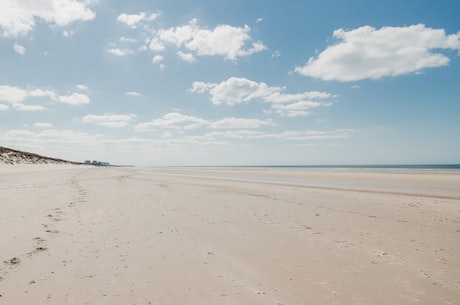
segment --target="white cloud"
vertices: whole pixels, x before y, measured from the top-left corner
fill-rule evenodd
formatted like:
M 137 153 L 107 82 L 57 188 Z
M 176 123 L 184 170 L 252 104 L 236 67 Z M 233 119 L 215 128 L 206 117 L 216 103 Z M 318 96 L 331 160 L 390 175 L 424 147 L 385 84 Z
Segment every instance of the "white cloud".
M 18 111 L 40 111 L 45 109 L 43 106 L 39 105 L 28 105 L 21 103 L 16 103 L 12 105 L 13 109 L 17 110 Z
M 75 32 L 72 30 L 64 30 L 62 34 L 63 34 L 64 37 L 69 37 L 73 36 Z
M 131 121 L 137 116 L 133 114 L 106 114 L 104 115 L 87 115 L 82 118 L 82 121 L 86 123 L 94 123 L 98 125 L 103 126 L 115 128 L 119 128 L 129 126 Z
M 131 92 L 126 92 L 125 95 L 130 96 L 138 97 L 142 97 L 143 95 L 139 93 L 134 91 L 129 91 Z
M 76 84 L 76 88 L 80 90 L 87 91 L 89 89 L 88 86 L 82 84 L 78 84 L 77 86 Z
M 153 63 L 158 63 L 163 61 L 164 59 L 165 58 L 161 55 L 155 55 L 152 60 Z
M 35 89 L 34 90 L 30 90 L 28 93 L 29 96 L 34 97 L 48 97 L 54 101 L 57 101 L 57 93 L 51 90 Z
M 327 106 L 331 104 L 327 103 L 323 103 L 315 101 L 301 101 L 288 104 L 273 104 L 272 109 L 278 114 L 282 116 L 295 117 L 306 116 L 311 114 L 311 110 L 323 106 Z
M 239 58 L 248 56 L 266 49 L 266 47 L 261 41 L 251 43 L 251 38 L 249 34 L 251 30 L 249 26 L 239 27 L 235 27 L 228 25 L 219 25 L 211 30 L 201 28 L 198 24 L 198 19 L 193 19 L 188 24 L 181 26 L 158 30 L 150 45 L 150 49 L 161 49 L 166 44 L 170 44 L 176 46 L 181 52 L 182 49 L 200 56 L 211 56 L 218 55 L 223 56 L 227 59 L 231 60 L 235 60 Z
M 327 48 L 316 57 L 311 57 L 305 66 L 296 67 L 295 71 L 303 75 L 327 80 L 348 81 L 356 81 L 364 79 L 377 79 L 388 76 L 395 76 L 418 72 L 428 68 L 444 66 L 449 64 L 449 58 L 438 50 L 443 49 L 451 49 L 460 51 L 460 33 L 447 35 L 443 29 L 433 29 L 421 24 L 404 27 L 384 27 L 377 29 L 370 26 L 365 26 L 349 31 L 342 29 L 334 31 L 333 36 L 340 42 Z
M 125 49 L 113 48 L 109 48 L 111 49 L 107 49 L 107 53 L 108 52 L 113 55 L 121 57 L 127 55 L 132 54 L 135 52 L 131 49 Z
M 28 95 L 27 91 L 17 87 L 11 86 L 0 86 L 0 101 L 8 102 L 12 104 L 24 101 Z
M 42 122 L 37 122 L 32 125 L 32 126 L 38 128 L 48 129 L 53 127 L 54 126 L 50 123 Z
M 0 86 L 0 101 L 10 103 L 13 109 L 21 111 L 37 111 L 45 109 L 42 105 L 28 105 L 23 103 L 29 99 L 45 98 L 49 98 L 51 101 L 64 103 L 74 105 L 88 104 L 91 101 L 87 95 L 77 93 L 73 93 L 67 96 L 59 96 L 55 91 L 47 89 L 23 89 L 18 87 L 12 86 Z
M 232 77 L 227 80 L 220 83 L 214 83 L 194 82 L 190 91 L 192 92 L 201 93 L 208 92 L 211 96 L 211 100 L 213 104 L 218 105 L 223 103 L 231 105 L 247 102 L 254 100 L 264 100 L 264 98 L 282 89 L 278 87 L 270 87 L 264 83 L 259 83 L 243 78 Z
M 279 87 L 271 87 L 261 81 L 260 83 L 244 78 L 240 78 L 232 77 L 227 80 L 220 83 L 216 83 L 194 82 L 189 90 L 191 92 L 203 94 L 204 93 L 209 93 L 211 102 L 216 105 L 224 104 L 233 105 L 255 101 L 273 103 L 272 107 L 277 114 L 288 116 L 302 116 L 308 114 L 307 110 L 323 106 L 328 106 L 331 104 L 322 100 L 334 98 L 336 96 L 326 92 L 314 91 L 308 91 L 294 94 L 284 93 L 285 88 Z M 286 105 L 276 105 L 278 104 L 288 104 Z
M 127 37 L 120 37 L 120 41 L 123 42 L 129 43 L 133 43 L 137 42 L 137 40 L 133 38 Z
M 335 130 L 329 130 L 323 131 L 315 130 L 293 131 L 286 131 L 278 133 L 261 133 L 253 135 L 248 136 L 249 139 L 280 139 L 294 141 L 303 141 L 320 140 L 324 140 L 343 139 L 351 137 L 356 131 L 352 129 L 337 129 Z
M 247 130 L 244 129 L 240 130 L 214 131 L 201 136 L 203 140 L 210 141 L 219 140 L 223 138 L 245 140 L 254 140 L 275 139 L 287 141 L 305 142 L 318 141 L 323 141 L 344 139 L 352 137 L 356 131 L 352 129 L 319 130 L 300 130 L 277 132 L 272 133 L 256 130 Z
M 149 15 L 142 12 L 138 14 L 122 14 L 118 16 L 118 20 L 137 30 L 139 39 L 134 40 L 123 37 L 120 38 L 121 45 L 114 43 L 106 50 L 110 53 L 118 56 L 122 56 L 139 51 L 144 51 L 148 49 L 154 52 L 160 52 L 164 51 L 168 48 L 175 48 L 178 56 L 185 61 L 192 62 L 198 56 L 222 56 L 226 59 L 231 60 L 236 60 L 242 57 L 246 57 L 266 49 L 267 48 L 261 41 L 253 41 L 250 35 L 251 29 L 249 26 L 237 27 L 229 25 L 219 25 L 212 29 L 203 28 L 198 23 L 198 19 L 192 19 L 188 24 L 167 28 L 153 29 L 150 25 L 144 24 L 140 27 L 138 23 L 148 20 L 153 20 L 157 18 L 158 14 Z M 134 49 L 132 43 L 138 42 L 141 44 Z M 125 43 L 130 43 L 132 48 L 126 48 Z M 149 18 L 149 16 L 154 16 L 154 18 Z
M 238 118 L 230 117 L 214 121 L 192 116 L 184 115 L 176 112 L 165 114 L 162 118 L 154 120 L 150 122 L 138 124 L 135 128 L 138 131 L 153 131 L 162 129 L 181 130 L 191 130 L 200 128 L 217 129 L 253 129 L 260 128 L 264 126 L 271 126 L 275 124 L 270 120 L 264 120 L 249 118 Z
M 118 15 L 117 19 L 118 21 L 127 25 L 132 28 L 136 28 L 138 23 L 139 23 L 143 21 L 151 21 L 156 19 L 159 15 L 158 13 L 142 12 L 138 14 L 127 14 L 125 13 Z
M 270 120 L 250 119 L 229 117 L 231 118 L 226 118 L 210 123 L 210 128 L 221 129 L 255 129 L 260 128 L 264 126 L 270 125 L 274 125 L 272 121 Z
M 24 55 L 26 52 L 26 48 L 16 43 L 13 46 L 14 51 L 19 54 L 22 55 Z
M 58 100 L 62 103 L 73 105 L 79 105 L 88 104 L 90 103 L 90 99 L 87 95 L 78 93 L 73 93 L 70 95 L 64 96 L 60 96 L 59 95 Z
M 86 3 L 73 0 L 49 0 L 45 1 L 25 0 L 2 0 L 0 3 L 0 23 L 1 35 L 5 37 L 14 37 L 24 35 L 33 30 L 36 24 L 36 19 L 40 19 L 46 22 L 59 27 L 66 26 L 76 21 L 86 21 L 94 19 L 96 14 L 88 8 Z
M 190 63 L 195 61 L 195 59 L 192 53 L 184 53 L 180 51 L 177 52 L 177 53 L 180 58 L 185 61 Z
M 0 104 L 0 111 L 5 111 L 9 109 L 9 106 L 4 104 Z
M 265 20 L 262 18 L 257 18 L 256 21 L 256 23 L 260 23 L 261 22 Z
M 149 49 L 153 51 L 157 51 L 157 52 L 165 50 L 165 46 L 164 45 L 160 40 L 160 39 L 156 37 L 151 40 L 149 45 Z
M 144 131 L 162 129 L 181 129 L 188 130 L 195 129 L 207 126 L 209 124 L 208 121 L 197 117 L 184 115 L 176 112 L 172 112 L 174 113 L 169 113 L 163 116 L 162 118 L 154 120 L 151 122 L 138 124 L 136 127 L 136 131 Z

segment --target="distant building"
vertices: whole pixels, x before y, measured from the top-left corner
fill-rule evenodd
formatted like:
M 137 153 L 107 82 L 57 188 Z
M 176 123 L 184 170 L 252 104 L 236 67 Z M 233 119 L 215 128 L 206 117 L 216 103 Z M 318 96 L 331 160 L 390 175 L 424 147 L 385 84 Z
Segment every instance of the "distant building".
M 98 166 L 110 166 L 110 163 L 108 162 L 104 162 L 96 160 L 85 160 L 84 163 L 89 165 Z

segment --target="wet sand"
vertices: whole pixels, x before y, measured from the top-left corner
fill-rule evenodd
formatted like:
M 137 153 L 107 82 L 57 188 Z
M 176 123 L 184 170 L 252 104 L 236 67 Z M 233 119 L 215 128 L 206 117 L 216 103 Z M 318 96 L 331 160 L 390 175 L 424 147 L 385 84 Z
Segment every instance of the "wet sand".
M 275 304 L 460 304 L 460 172 L 375 170 L 324 170 L 184 168 L 103 168 L 61 165 L 32 165 L 28 166 L 0 166 L 0 304 Z

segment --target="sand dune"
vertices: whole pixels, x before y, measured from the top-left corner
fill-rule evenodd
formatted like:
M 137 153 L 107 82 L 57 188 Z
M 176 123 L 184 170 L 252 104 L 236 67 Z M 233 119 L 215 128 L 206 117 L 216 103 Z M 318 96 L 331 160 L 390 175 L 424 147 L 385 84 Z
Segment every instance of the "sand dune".
M 47 157 L 32 153 L 21 151 L 11 149 L 0 146 L 0 164 L 8 164 L 12 165 L 17 164 L 79 164 L 75 162 L 54 158 Z
M 9 171 L 0 171 L 0 304 L 162 304 L 285 304 L 460 304 L 460 173 L 379 172 L 293 171 L 198 169 L 133 169 L 36 165 L 9 167 Z M 340 181 L 351 183 L 328 189 L 317 186 Z M 421 186 L 402 194 L 394 185 Z M 299 181 L 313 181 L 318 185 L 301 185 Z M 433 186 L 420 197 L 417 192 L 427 190 L 423 187 Z M 445 198 L 445 185 L 449 186 L 449 198 Z

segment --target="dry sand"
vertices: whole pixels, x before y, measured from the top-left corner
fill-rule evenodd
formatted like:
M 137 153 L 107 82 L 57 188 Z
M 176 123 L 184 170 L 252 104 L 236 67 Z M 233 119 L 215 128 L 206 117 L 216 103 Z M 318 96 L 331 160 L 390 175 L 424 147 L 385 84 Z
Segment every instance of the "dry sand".
M 36 165 L 32 166 L 0 166 L 0 304 L 112 304 L 160 305 L 199 304 L 430 304 L 460 304 L 460 172 L 404 171 L 213 169 L 137 169 Z

